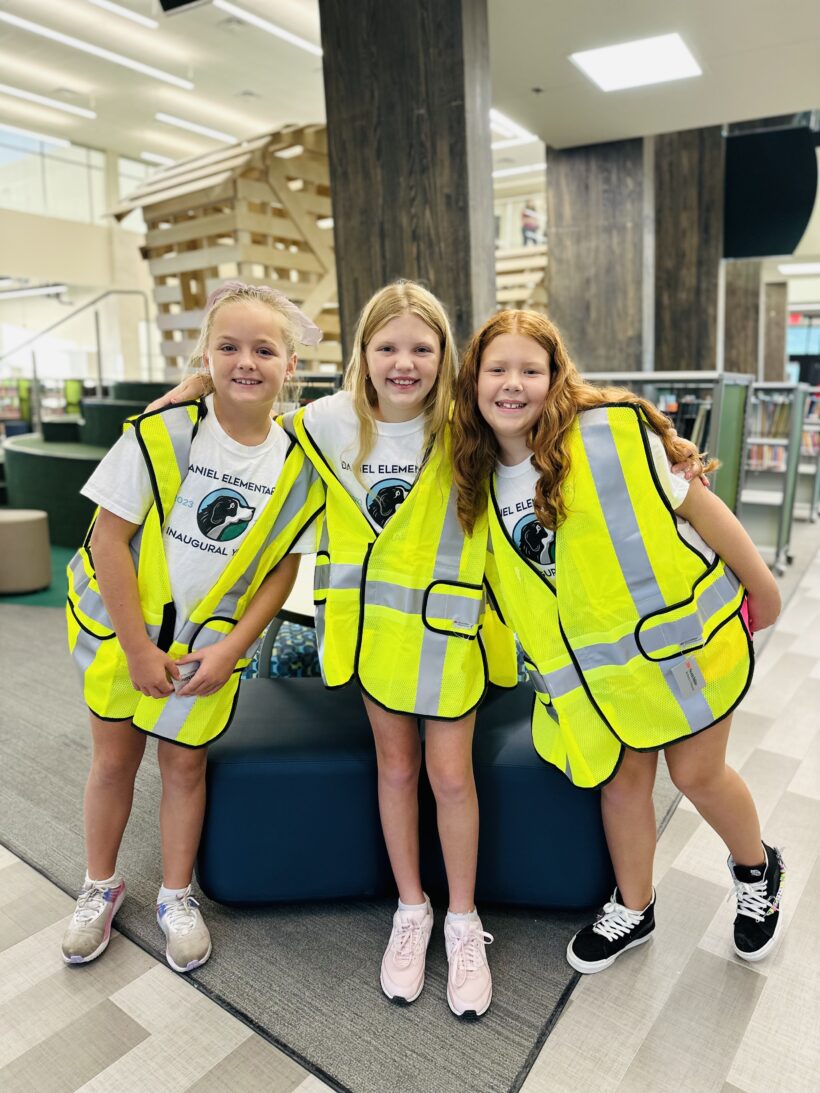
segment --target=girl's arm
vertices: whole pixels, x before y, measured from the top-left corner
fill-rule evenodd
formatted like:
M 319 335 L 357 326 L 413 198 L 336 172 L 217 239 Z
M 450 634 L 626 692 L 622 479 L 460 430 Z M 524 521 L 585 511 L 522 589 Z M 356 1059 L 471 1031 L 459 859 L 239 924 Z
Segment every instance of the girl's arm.
M 187 376 L 175 387 L 148 405 L 145 412 L 150 412 L 171 405 L 197 399 L 211 392 L 213 387 L 209 376 L 200 373 Z
M 764 629 L 775 622 L 781 610 L 781 597 L 776 581 L 744 528 L 725 504 L 708 489 L 694 481 L 682 503 L 675 512 L 688 521 L 716 553 L 733 571 L 747 590 L 750 622 L 753 632 Z
M 129 544 L 140 526 L 123 519 L 101 507 L 92 533 L 90 546 L 100 591 L 118 640 L 126 656 L 131 680 L 135 689 L 150 697 L 160 698 L 172 693 L 173 689 L 168 677 L 178 678 L 179 673 L 172 659 L 150 641 L 147 634 L 140 604 L 137 578 Z
M 295 553 L 286 555 L 263 581 L 250 601 L 242 617 L 228 635 L 214 644 L 181 657 L 176 664 L 198 662 L 199 666 L 189 682 L 177 692 L 180 696 L 205 696 L 215 693 L 227 682 L 241 657 L 266 626 L 277 614 L 292 590 L 298 571 L 301 555 Z

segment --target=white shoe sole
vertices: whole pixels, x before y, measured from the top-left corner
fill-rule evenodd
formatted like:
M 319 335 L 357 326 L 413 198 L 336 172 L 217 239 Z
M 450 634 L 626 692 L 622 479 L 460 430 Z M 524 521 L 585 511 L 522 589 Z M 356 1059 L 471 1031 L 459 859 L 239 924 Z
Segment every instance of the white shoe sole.
M 458 1019 L 467 1021 L 476 1020 L 483 1016 L 490 1007 L 492 1000 L 492 990 L 486 1001 L 477 1009 L 466 1009 L 459 1010 L 453 1001 L 451 994 L 449 983 L 448 984 L 447 997 L 448 1005 L 451 1011 Z
M 654 933 L 650 933 L 634 941 L 612 956 L 604 960 L 593 962 L 584 962 L 578 959 L 572 950 L 572 940 L 567 946 L 566 959 L 573 969 L 583 974 L 593 974 L 604 970 L 612 966 L 615 961 L 626 952 L 649 941 Z
M 101 942 L 97 949 L 87 956 L 83 957 L 79 956 L 67 956 L 63 953 L 63 961 L 69 966 L 85 964 L 91 962 L 100 956 L 108 946 L 113 925 L 113 921 L 125 898 L 125 887 L 115 902 L 115 904 Z

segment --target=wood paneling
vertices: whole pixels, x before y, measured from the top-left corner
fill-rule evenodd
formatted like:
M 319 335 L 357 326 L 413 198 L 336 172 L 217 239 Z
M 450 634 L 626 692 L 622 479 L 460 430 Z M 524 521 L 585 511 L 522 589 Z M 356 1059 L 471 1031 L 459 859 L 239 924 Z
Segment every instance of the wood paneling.
M 725 270 L 724 370 L 728 372 L 750 373 L 758 378 L 761 350 L 761 309 L 762 297 L 761 272 L 762 264 L 759 259 L 725 261 Z
M 763 378 L 766 381 L 782 382 L 785 376 L 787 317 L 787 286 L 785 282 L 767 283 L 764 287 Z
M 660 135 L 655 138 L 655 342 L 654 365 L 656 370 L 713 369 L 716 365 L 719 268 L 723 246 L 724 145 L 720 127 Z
M 359 310 L 374 291 L 393 279 L 404 277 L 425 281 L 447 306 L 460 343 L 494 308 L 494 261 L 489 120 L 490 84 L 486 0 L 418 0 L 414 3 L 388 4 L 378 0 L 320 0 L 324 73 L 339 301 L 344 335 L 348 346 Z
M 641 139 L 559 151 L 549 149 L 547 174 L 548 244 L 547 287 L 550 316 L 562 331 L 571 355 L 583 371 L 642 369 L 642 307 L 644 248 L 644 153 Z

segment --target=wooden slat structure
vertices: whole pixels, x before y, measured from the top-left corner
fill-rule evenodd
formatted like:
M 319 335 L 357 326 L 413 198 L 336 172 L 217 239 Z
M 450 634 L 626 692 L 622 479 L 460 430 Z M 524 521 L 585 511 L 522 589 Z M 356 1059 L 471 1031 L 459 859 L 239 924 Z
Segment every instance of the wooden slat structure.
M 140 208 L 147 224 L 143 253 L 153 279 L 163 357 L 168 367 L 182 369 L 196 341 L 208 294 L 229 277 L 277 288 L 294 300 L 322 329 L 325 337 L 318 347 L 300 347 L 300 370 L 316 373 L 342 369 L 342 361 L 326 134 L 325 125 L 289 127 L 180 162 L 153 174 L 114 211 L 118 220 Z M 517 247 L 496 252 L 496 296 L 498 307 L 530 308 L 546 312 L 546 246 Z
M 320 224 L 332 217 L 325 126 L 292 126 L 175 164 L 154 174 L 114 210 L 118 220 L 139 207 L 147 224 L 143 253 L 151 272 L 165 364 L 182 369 L 196 341 L 208 294 L 228 278 L 275 287 L 289 296 L 324 330 L 324 340 L 316 347 L 299 346 L 302 370 L 319 372 L 342 368 L 332 223 Z

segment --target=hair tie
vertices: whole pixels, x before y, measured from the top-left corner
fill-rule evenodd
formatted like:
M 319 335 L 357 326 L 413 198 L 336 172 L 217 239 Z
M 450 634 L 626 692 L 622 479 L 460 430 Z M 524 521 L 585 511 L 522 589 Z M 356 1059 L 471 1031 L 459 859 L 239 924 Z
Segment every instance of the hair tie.
M 322 330 L 303 311 L 281 292 L 266 285 L 252 286 L 237 280 L 230 280 L 210 294 L 206 306 L 206 312 L 210 311 L 219 301 L 228 296 L 238 294 L 246 294 L 268 300 L 288 317 L 293 327 L 294 339 L 302 345 L 317 346 L 323 337 Z

